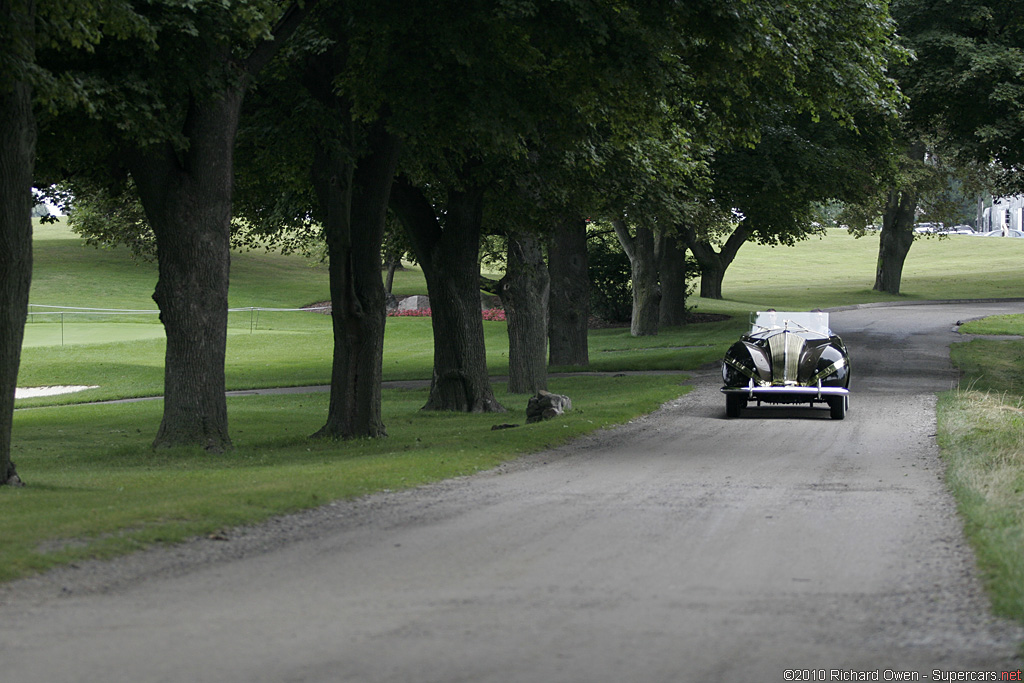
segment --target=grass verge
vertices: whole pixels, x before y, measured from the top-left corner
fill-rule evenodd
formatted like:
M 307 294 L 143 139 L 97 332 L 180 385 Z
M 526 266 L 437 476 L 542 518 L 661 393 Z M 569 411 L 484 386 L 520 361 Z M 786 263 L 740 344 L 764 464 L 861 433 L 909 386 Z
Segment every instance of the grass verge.
M 939 443 L 946 466 L 947 482 L 955 497 L 996 614 L 1024 623 L 1024 458 L 1024 341 L 977 339 L 952 345 L 951 358 L 962 373 L 960 388 L 940 395 L 938 407 Z M 990 334 L 1024 334 L 1024 320 L 1019 316 L 999 316 L 963 326 L 962 331 Z

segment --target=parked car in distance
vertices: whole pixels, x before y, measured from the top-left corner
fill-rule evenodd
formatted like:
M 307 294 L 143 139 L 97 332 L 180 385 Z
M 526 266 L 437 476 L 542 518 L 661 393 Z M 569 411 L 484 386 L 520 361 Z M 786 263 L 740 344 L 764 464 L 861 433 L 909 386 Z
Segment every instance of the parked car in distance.
M 1013 229 L 1008 229 L 1004 232 L 1002 229 L 978 233 L 972 233 L 977 236 L 990 237 L 1004 237 L 1019 238 L 1024 237 L 1024 232 Z
M 936 234 L 943 235 L 974 235 L 975 233 L 972 227 L 968 225 L 958 225 L 950 228 L 945 228 L 936 232 Z
M 826 404 L 833 419 L 844 419 L 849 406 L 850 363 L 847 350 L 841 339 L 830 330 L 827 311 L 787 312 L 771 310 L 754 314 L 751 330 L 730 347 L 723 360 L 722 370 L 727 417 L 737 417 L 750 402 L 773 404 Z

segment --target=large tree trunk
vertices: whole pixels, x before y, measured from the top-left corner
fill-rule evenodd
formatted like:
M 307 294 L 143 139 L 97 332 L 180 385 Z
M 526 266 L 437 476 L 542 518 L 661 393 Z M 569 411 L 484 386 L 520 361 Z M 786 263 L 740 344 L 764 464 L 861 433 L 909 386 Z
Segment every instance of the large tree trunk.
M 680 239 L 674 235 L 664 235 L 662 244 L 659 269 L 662 294 L 659 313 L 659 325 L 664 326 L 679 326 L 685 324 L 687 315 L 686 252 L 685 246 L 680 244 Z
M 389 260 L 386 264 L 386 276 L 384 284 L 385 291 L 389 294 L 392 294 L 395 275 L 396 272 L 401 265 L 400 260 Z
M 166 333 L 164 411 L 153 447 L 199 446 L 216 453 L 232 448 L 228 430 L 224 372 L 230 257 L 230 228 L 234 174 L 233 154 L 242 101 L 252 79 L 267 63 L 308 14 L 314 2 L 308 2 L 302 7 L 293 3 L 284 10 L 273 31 L 273 39 L 260 41 L 247 57 L 237 61 L 226 47 L 212 43 L 201 46 L 194 59 L 208 62 L 219 80 L 222 68 L 235 70 L 230 84 L 217 91 L 191 95 L 180 131 L 188 146 L 184 150 L 168 144 L 126 148 L 125 158 L 157 242 L 158 280 L 154 295 Z
M 586 223 L 584 219 L 576 217 L 562 221 L 557 225 L 549 243 L 549 268 L 550 280 L 549 313 L 549 364 L 555 366 L 589 366 L 588 338 L 590 301 L 590 284 L 588 269 Z
M 716 252 L 710 242 L 699 238 L 694 229 L 679 225 L 680 233 L 697 263 L 701 273 L 699 295 L 704 298 L 715 299 L 722 299 L 722 285 L 727 268 L 733 261 L 740 248 L 749 238 L 750 232 L 745 223 L 740 223 L 727 239 L 720 251 Z
M 723 298 L 722 287 L 726 267 L 720 264 L 718 258 L 710 261 L 702 267 L 700 278 L 700 285 L 699 294 L 702 298 L 715 299 L 721 300 Z
M 434 366 L 429 398 L 423 409 L 468 412 L 504 412 L 504 408 L 495 398 L 487 370 L 480 297 L 479 247 L 484 191 L 482 187 L 449 191 L 443 229 L 433 208 L 422 192 L 403 179 L 398 179 L 393 190 L 392 203 L 408 232 L 426 280 L 431 304 L 431 317 L 434 341 Z
M 513 393 L 534 393 L 547 387 L 547 344 L 549 277 L 541 245 L 537 236 L 529 233 L 514 233 L 508 236 L 507 263 L 506 275 L 500 280 L 498 289 L 506 314 L 509 343 L 509 375 L 508 392 Z
M 879 237 L 879 249 L 876 267 L 876 277 L 873 290 L 899 295 L 901 285 L 902 269 L 914 239 L 914 225 L 918 201 L 917 192 L 914 188 L 899 189 L 889 192 L 883 217 L 883 225 Z M 913 143 L 906 152 L 912 161 L 923 162 L 925 155 L 925 147 L 923 143 Z
M 384 291 L 379 264 L 388 199 L 398 157 L 399 144 L 379 124 L 370 133 L 370 153 L 358 160 L 354 172 L 341 148 L 322 148 L 318 150 L 313 176 L 324 219 L 324 227 L 328 248 L 334 346 L 330 401 L 326 424 L 313 436 L 331 438 L 381 437 L 387 435 L 381 413 L 382 359 L 386 316 Z
M 11 458 L 11 443 L 15 392 L 28 305 L 32 266 L 32 231 L 31 212 L 33 204 L 31 189 L 35 156 L 36 130 L 29 85 L 19 81 L 7 82 L 0 80 L 0 203 L 0 485 L 21 485 Z M 0 37 L 4 44 L 1 49 L 14 54 L 15 61 L 34 62 L 34 2 L 0 2 Z
M 911 191 L 891 192 L 888 196 L 885 211 L 883 215 L 883 226 L 879 236 L 879 249 L 876 267 L 876 277 L 873 290 L 899 295 L 901 286 L 902 270 L 914 238 L 913 232 L 917 201 L 916 195 Z
M 658 335 L 661 294 L 658 270 L 658 253 L 654 232 L 647 227 L 637 227 L 635 236 L 630 235 L 628 228 L 622 220 L 613 220 L 613 226 L 621 244 L 631 263 L 633 303 L 631 321 L 631 335 L 636 336 Z
M 157 239 L 158 281 L 153 297 L 159 308 L 166 335 L 164 413 L 153 447 L 197 445 L 214 452 L 230 449 L 225 391 L 224 363 L 225 359 L 230 255 L 230 228 L 233 173 L 233 149 L 243 92 L 229 89 L 218 99 L 192 105 L 186 126 L 190 149 L 181 152 L 167 146 L 139 150 L 129 155 L 129 164 L 144 209 Z

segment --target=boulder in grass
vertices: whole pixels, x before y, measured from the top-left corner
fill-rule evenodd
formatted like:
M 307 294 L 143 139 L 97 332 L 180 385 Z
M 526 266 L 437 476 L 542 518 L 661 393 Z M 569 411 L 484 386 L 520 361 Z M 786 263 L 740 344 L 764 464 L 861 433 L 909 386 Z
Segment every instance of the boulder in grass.
M 405 297 L 399 300 L 397 306 L 397 310 L 402 311 L 415 310 L 420 311 L 430 309 L 430 304 L 429 297 L 421 295 L 414 295 Z
M 556 417 L 571 409 L 572 403 L 569 397 L 542 390 L 529 399 L 526 411 L 527 423 L 531 423 Z

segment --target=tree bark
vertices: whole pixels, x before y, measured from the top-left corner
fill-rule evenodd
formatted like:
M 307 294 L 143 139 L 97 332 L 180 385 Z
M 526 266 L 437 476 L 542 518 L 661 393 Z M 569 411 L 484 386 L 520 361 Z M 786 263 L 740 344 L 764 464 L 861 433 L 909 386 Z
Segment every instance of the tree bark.
M 658 258 L 655 235 L 651 229 L 637 226 L 635 237 L 631 235 L 625 223 L 619 219 L 612 222 L 620 242 L 631 263 L 633 303 L 631 321 L 631 335 L 636 336 L 658 335 L 661 294 L 658 270 Z
M 547 389 L 547 351 L 548 301 L 550 281 L 542 247 L 537 236 L 529 233 L 514 233 L 508 236 L 507 272 L 500 282 L 498 289 L 506 314 L 509 343 L 509 393 L 533 393 Z
M 583 218 L 575 217 L 561 221 L 557 226 L 549 242 L 549 269 L 550 279 L 549 312 L 549 363 L 553 366 L 589 366 L 588 338 L 590 302 L 590 283 L 588 272 L 586 222 Z
M 716 252 L 710 242 L 698 238 L 695 231 L 691 227 L 677 226 L 688 248 L 697 262 L 701 273 L 699 295 L 704 298 L 715 299 L 722 299 L 722 285 L 727 268 L 733 261 L 740 248 L 749 238 L 750 231 L 742 221 L 729 236 L 720 251 Z
M 28 305 L 32 268 L 32 230 L 31 211 L 34 203 L 31 191 L 35 158 L 36 127 L 33 113 L 31 87 L 19 80 L 0 80 L 0 214 L 0 485 L 21 485 L 21 481 L 11 458 L 11 443 L 15 392 Z M 30 0 L 0 3 L 0 36 L 4 43 L 2 49 L 11 53 L 15 62 L 33 63 L 34 59 L 34 3 Z
M 225 359 L 230 258 L 230 228 L 233 175 L 233 149 L 243 92 L 240 88 L 224 91 L 218 99 L 193 104 L 184 129 L 190 141 L 189 150 L 177 151 L 168 145 L 134 151 L 128 155 L 129 166 L 157 242 L 158 280 L 154 295 L 166 333 L 164 413 L 153 447 L 198 446 L 217 453 L 230 449 L 225 391 L 224 363 Z
M 659 269 L 662 295 L 659 312 L 659 326 L 679 326 L 685 324 L 687 315 L 686 248 L 675 235 L 664 235 L 662 241 L 661 255 Z
M 484 190 L 481 186 L 449 191 L 443 228 L 433 207 L 421 191 L 401 176 L 393 187 L 392 204 L 408 233 L 418 260 L 423 270 L 431 303 L 431 317 L 434 341 L 434 366 L 429 398 L 423 409 L 467 412 L 505 412 L 504 408 L 495 398 L 487 370 L 480 297 L 479 247 Z
M 883 224 L 879 236 L 879 249 L 876 267 L 876 277 L 873 290 L 895 294 L 900 293 L 903 266 L 914 239 L 913 231 L 917 200 L 915 193 L 911 191 L 889 192 L 883 217 Z
M 400 265 L 400 261 L 396 260 L 389 260 L 386 264 L 386 278 L 384 284 L 385 291 L 389 294 L 393 291 L 394 278 L 397 270 Z
M 343 439 L 387 436 L 381 410 L 382 361 L 386 315 L 384 289 L 379 265 L 388 200 L 398 158 L 399 143 L 377 123 L 369 135 L 370 151 L 352 166 L 340 146 L 322 147 L 317 153 L 313 170 L 314 183 L 324 218 L 324 228 L 328 249 L 334 347 L 329 408 L 326 423 L 313 437 Z
M 914 228 L 918 199 L 916 188 L 909 187 L 891 191 L 888 195 L 884 213 L 882 229 L 879 236 L 879 249 L 876 267 L 876 277 L 873 290 L 895 294 L 900 293 L 903 266 L 914 239 Z M 914 143 L 908 149 L 907 154 L 913 161 L 922 162 L 925 156 L 925 147 L 923 143 Z
M 232 448 L 228 430 L 224 372 L 230 260 L 230 225 L 234 174 L 233 153 L 243 98 L 252 79 L 267 63 L 308 14 L 316 0 L 310 0 L 300 7 L 296 2 L 286 7 L 269 40 L 261 41 L 244 60 L 236 61 L 224 46 L 208 42 L 196 59 L 207 61 L 213 69 L 235 68 L 231 84 L 201 95 L 192 92 L 180 131 L 189 144 L 182 150 L 169 143 L 139 147 L 127 142 L 124 156 L 157 243 L 158 281 L 153 295 L 166 333 L 164 411 L 153 447 L 199 446 L 216 453 Z

